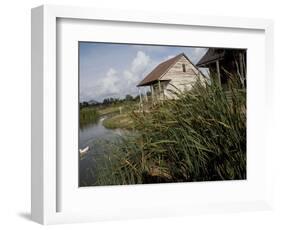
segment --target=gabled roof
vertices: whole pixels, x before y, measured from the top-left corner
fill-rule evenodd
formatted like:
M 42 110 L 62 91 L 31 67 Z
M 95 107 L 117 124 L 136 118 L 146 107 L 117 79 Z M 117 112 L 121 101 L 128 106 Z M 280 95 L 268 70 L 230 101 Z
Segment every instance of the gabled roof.
M 185 57 L 188 62 L 190 62 L 193 67 L 198 70 L 199 73 L 204 77 L 206 76 L 194 65 L 184 53 L 180 53 L 180 54 L 176 56 L 161 63 L 148 74 L 137 86 L 137 87 L 150 85 L 152 83 L 158 80 L 160 80 L 163 75 L 179 60 L 182 56 Z
M 184 53 L 182 53 L 178 55 L 161 63 L 148 74 L 137 86 L 137 87 L 142 86 L 148 85 L 151 83 L 160 79 L 162 75 L 168 71 L 170 67 L 180 59 L 180 57 L 184 55 Z
M 225 49 L 215 48 L 209 48 L 205 55 L 202 57 L 196 65 L 198 67 L 204 67 L 210 63 L 215 62 L 213 61 L 219 60 L 223 58 L 225 54 Z

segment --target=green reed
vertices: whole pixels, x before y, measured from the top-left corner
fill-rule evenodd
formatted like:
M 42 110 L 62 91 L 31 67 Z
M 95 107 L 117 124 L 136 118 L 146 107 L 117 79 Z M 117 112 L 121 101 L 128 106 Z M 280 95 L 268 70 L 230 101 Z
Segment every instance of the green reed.
M 182 93 L 176 90 L 172 93 L 177 95 L 178 100 L 167 100 L 154 106 L 149 112 L 131 114 L 137 131 L 135 135 L 123 137 L 118 143 L 112 143 L 111 151 L 99 165 L 97 185 L 116 185 L 150 183 L 227 180 L 246 179 L 246 90 L 239 90 L 231 86 L 229 91 L 224 91 L 216 83 L 204 85 L 198 82 L 191 91 Z
M 84 124 L 97 122 L 99 117 L 99 114 L 96 108 L 90 107 L 86 107 L 84 108 L 80 108 L 80 112 L 79 116 L 80 124 L 82 125 Z

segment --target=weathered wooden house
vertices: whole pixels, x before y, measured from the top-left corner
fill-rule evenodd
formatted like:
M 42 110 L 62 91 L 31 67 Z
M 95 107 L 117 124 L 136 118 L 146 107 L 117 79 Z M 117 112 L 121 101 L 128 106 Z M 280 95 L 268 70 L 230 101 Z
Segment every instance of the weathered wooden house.
M 146 76 L 137 86 L 138 87 L 150 86 L 152 100 L 176 99 L 175 91 L 187 91 L 191 89 L 193 84 L 198 80 L 203 81 L 205 77 L 201 71 L 192 63 L 184 53 L 178 55 L 161 63 Z
M 202 68 L 200 67 L 208 68 L 210 72 L 210 76 L 216 78 L 218 82 L 222 87 L 224 89 L 229 89 L 229 86 L 232 79 L 237 79 L 243 89 L 246 85 L 246 49 L 236 49 L 214 48 L 209 48 L 205 55 L 200 59 L 196 66 Z

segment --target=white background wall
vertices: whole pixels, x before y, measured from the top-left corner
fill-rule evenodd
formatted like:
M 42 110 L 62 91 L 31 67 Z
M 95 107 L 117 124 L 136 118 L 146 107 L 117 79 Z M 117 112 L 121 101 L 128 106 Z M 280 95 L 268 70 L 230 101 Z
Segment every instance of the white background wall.
M 263 0 L 259 1 L 241 0 L 230 1 L 220 0 L 200 0 L 196 1 L 182 0 L 165 1 L 161 0 L 137 0 L 51 0 L 47 1 L 25 0 L 7 0 L 1 2 L 0 15 L 1 34 L 0 39 L 0 71 L 0 98 L 1 102 L 0 123 L 0 176 L 1 180 L 0 199 L 0 229 L 36 229 L 41 227 L 29 220 L 30 206 L 30 8 L 43 4 L 62 4 L 122 9 L 152 11 L 198 14 L 233 16 L 271 18 L 275 20 L 275 75 L 279 76 L 281 72 L 279 66 L 281 59 L 280 49 L 281 33 L 281 18 L 279 1 Z M 281 115 L 280 105 L 275 111 L 276 131 L 274 137 L 276 144 L 273 149 L 275 156 L 275 162 L 274 169 L 276 173 L 275 196 L 275 210 L 271 212 L 238 213 L 234 214 L 214 214 L 163 219 L 136 220 L 94 223 L 90 224 L 83 224 L 50 226 L 46 228 L 59 229 L 74 229 L 78 228 L 89 229 L 173 229 L 181 228 L 198 229 L 281 229 L 281 198 L 280 173 L 281 153 L 278 144 L 280 135 L 278 131 L 281 127 L 278 119 Z M 276 99 L 281 99 L 280 77 L 275 84 Z

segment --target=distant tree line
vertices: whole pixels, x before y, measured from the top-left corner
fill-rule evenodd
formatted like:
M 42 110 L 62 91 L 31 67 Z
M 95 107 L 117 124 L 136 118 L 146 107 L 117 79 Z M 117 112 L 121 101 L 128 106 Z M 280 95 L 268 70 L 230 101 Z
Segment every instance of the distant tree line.
M 123 98 L 112 98 L 114 97 L 105 98 L 102 102 L 94 101 L 86 101 L 80 102 L 80 108 L 91 107 L 106 105 L 116 104 L 120 103 L 127 102 L 139 101 L 140 97 L 139 95 L 135 96 L 135 97 L 129 94 L 128 94 Z M 147 94 L 149 97 L 150 93 L 150 92 L 148 92 Z M 142 97 L 144 96 L 142 93 Z

